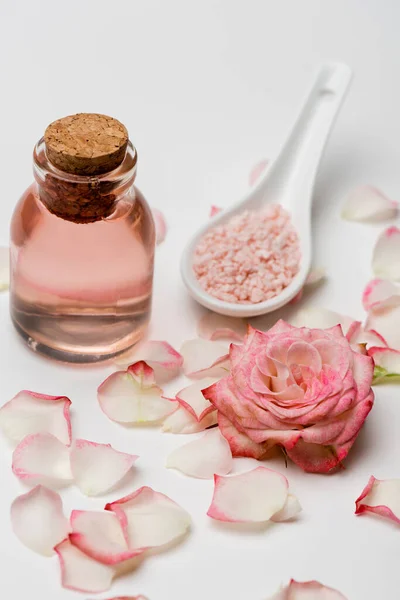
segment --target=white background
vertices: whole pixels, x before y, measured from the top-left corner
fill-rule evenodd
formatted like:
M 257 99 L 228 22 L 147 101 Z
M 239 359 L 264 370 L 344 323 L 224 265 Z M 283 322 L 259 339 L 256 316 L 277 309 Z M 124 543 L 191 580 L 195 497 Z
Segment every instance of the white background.
M 400 53 L 399 35 L 400 5 L 396 0 L 201 0 L 68 0 L 0 0 L 1 176 L 0 243 L 7 243 L 9 220 L 16 201 L 31 179 L 31 151 L 49 121 L 76 112 L 103 112 L 124 121 L 139 152 L 138 184 L 152 205 L 163 210 L 170 226 L 167 240 L 157 251 L 154 309 L 150 335 L 154 339 L 165 339 L 178 347 L 185 338 L 193 337 L 200 309 L 189 300 L 180 282 L 178 264 L 183 245 L 199 223 L 207 218 L 210 204 L 227 205 L 244 189 L 251 164 L 276 152 L 318 65 L 325 60 L 342 60 L 355 69 L 354 83 L 331 138 L 316 184 L 314 207 L 315 263 L 326 268 L 329 281 L 302 304 L 318 304 L 362 318 L 361 291 L 370 277 L 370 256 L 380 227 L 345 223 L 339 217 L 341 199 L 350 186 L 372 182 L 396 200 L 400 197 L 399 161 Z M 74 435 L 106 443 L 141 456 L 130 483 L 104 498 L 89 501 L 73 488 L 62 493 L 67 513 L 72 508 L 98 508 L 141 485 L 149 484 L 182 504 L 193 516 L 193 531 L 186 541 L 175 549 L 147 560 L 137 572 L 114 583 L 111 592 L 101 597 L 143 593 L 151 600 L 263 600 L 290 578 L 317 579 L 342 591 L 351 600 L 395 599 L 399 592 L 399 527 L 383 520 L 354 516 L 354 502 L 371 474 L 381 478 L 400 477 L 400 389 L 388 386 L 376 388 L 376 404 L 343 472 L 330 476 L 307 475 L 277 459 L 270 464 L 286 474 L 304 509 L 298 522 L 276 525 L 262 532 L 247 532 L 211 521 L 205 514 L 212 496 L 212 482 L 189 479 L 163 467 L 167 452 L 189 438 L 164 434 L 155 429 L 124 429 L 108 421 L 98 408 L 95 389 L 112 367 L 74 368 L 51 363 L 26 350 L 13 331 L 8 318 L 8 294 L 0 297 L 1 402 L 8 400 L 23 387 L 47 394 L 66 394 L 72 399 Z M 40 558 L 21 545 L 11 532 L 8 509 L 13 498 L 24 490 L 10 471 L 11 450 L 0 439 L 0 595 L 8 600 L 27 598 L 46 600 L 92 597 L 61 590 L 57 560 Z M 239 460 L 237 470 L 247 469 L 252 461 Z M 180 389 L 177 381 L 168 391 Z

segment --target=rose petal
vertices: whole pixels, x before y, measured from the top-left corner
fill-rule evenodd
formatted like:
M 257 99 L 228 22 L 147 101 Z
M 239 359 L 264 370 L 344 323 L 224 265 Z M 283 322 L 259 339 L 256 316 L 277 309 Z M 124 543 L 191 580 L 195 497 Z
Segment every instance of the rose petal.
M 49 487 L 56 487 L 64 485 L 72 481 L 72 477 L 70 465 L 69 448 L 60 442 L 57 438 L 50 434 L 46 433 L 39 433 L 26 436 L 14 450 L 12 460 L 12 469 L 15 475 L 30 485 L 42 484 Z
M 187 376 L 192 378 L 201 377 L 221 377 L 227 374 L 229 367 L 229 358 L 224 346 L 215 342 L 198 338 L 186 341 L 182 346 L 181 353 L 184 359 L 184 371 Z
M 121 355 L 115 359 L 115 363 L 126 368 L 130 363 L 143 361 L 153 369 L 156 383 L 163 383 L 169 381 L 178 375 L 183 365 L 183 358 L 171 345 L 164 341 L 148 341 L 141 345 L 135 347 L 133 351 L 127 355 Z
M 106 591 L 110 588 L 115 571 L 112 566 L 106 565 L 94 560 L 82 552 L 67 539 L 54 548 L 58 556 L 60 564 L 61 572 L 62 586 L 67 589 L 81 592 L 98 593 Z
M 162 426 L 162 431 L 177 434 L 190 434 L 202 431 L 209 427 L 214 426 L 217 422 L 217 411 L 215 410 L 209 413 L 199 422 L 194 415 L 181 405 L 176 411 L 165 419 Z
M 119 371 L 109 376 L 98 388 L 98 399 L 101 409 L 111 420 L 121 423 L 137 423 L 156 422 L 161 420 L 176 410 L 178 404 L 163 397 L 161 388 L 155 385 L 147 364 L 141 361 L 130 366 L 127 371 Z
M 214 205 L 211 205 L 210 210 L 209 217 L 211 218 L 218 214 L 219 213 L 223 210 L 222 208 Z
M 340 593 L 332 588 L 327 587 L 316 581 L 298 582 L 291 580 L 290 584 L 273 596 L 270 600 L 346 600 L 346 598 Z
M 398 210 L 398 206 L 397 202 L 391 200 L 384 195 L 381 191 L 374 187 L 369 185 L 362 185 L 351 190 L 344 202 L 341 215 L 343 219 L 350 221 L 370 222 L 390 219 L 396 217 Z
M 365 512 L 371 512 L 392 520 L 400 525 L 400 479 L 380 480 L 371 475 L 368 483 L 356 501 L 356 509 L 355 514 L 361 514 Z
M 373 252 L 372 267 L 376 276 L 391 280 L 400 281 L 400 229 L 394 226 L 385 230 L 379 237 L 377 241 Z
M 53 435 L 63 443 L 69 445 L 71 441 L 71 425 L 69 413 L 69 409 L 71 402 L 66 396 L 50 396 L 24 390 L 20 392 L 13 398 L 0 408 L 0 427 L 4 434 L 11 440 L 18 442 L 24 439 L 27 435 L 37 433 L 49 433 Z
M 57 493 L 42 486 L 38 485 L 27 493 L 16 498 L 11 505 L 11 522 L 14 533 L 23 544 L 32 550 L 44 556 L 51 556 L 55 546 L 67 536 L 69 531 L 69 523 L 63 513 L 63 509 L 61 497 Z
M 162 212 L 156 208 L 152 208 L 152 213 L 155 225 L 156 235 L 156 241 L 157 245 L 161 244 L 165 239 L 167 231 L 167 226 L 165 218 Z
M 379 334 L 375 331 L 371 330 L 366 331 L 362 326 L 357 333 L 353 337 L 350 341 L 351 344 L 385 347 L 387 344 L 384 338 Z
M 369 331 L 373 331 L 380 334 L 384 339 L 387 345 L 393 349 L 400 350 L 400 329 L 399 325 L 400 321 L 400 296 L 393 296 L 390 298 L 374 305 L 374 307 L 369 312 L 365 326 L 365 330 Z
M 71 524 L 72 532 L 69 536 L 70 542 L 80 550 L 95 560 L 108 565 L 114 565 L 132 558 L 142 553 L 144 549 L 137 549 L 133 550 L 129 548 L 118 518 L 114 513 L 105 511 L 100 512 L 90 511 L 78 511 L 76 510 L 71 512 Z
M 140 595 L 138 596 L 121 596 L 108 599 L 105 600 L 148 600 L 147 597 Z
M 381 380 L 388 378 L 388 379 L 400 376 L 400 351 L 389 348 L 375 347 L 371 347 L 368 351 L 368 355 L 373 358 L 375 366 L 374 375 L 375 379 Z
M 382 279 L 376 278 L 369 282 L 364 290 L 362 297 L 363 308 L 368 311 L 376 304 L 388 299 L 392 296 L 400 294 L 400 288 L 390 281 Z
M 180 390 L 176 395 L 176 400 L 200 422 L 207 414 L 215 410 L 215 407 L 202 395 L 202 390 L 208 387 L 217 381 L 217 378 L 206 377 Z
M 286 501 L 282 509 L 276 513 L 271 517 L 271 521 L 277 522 L 281 522 L 289 520 L 294 518 L 300 511 L 301 513 L 302 508 L 296 496 L 292 495 L 293 494 L 288 494 Z
M 325 269 L 316 267 L 312 268 L 307 277 L 305 282 L 305 286 L 312 286 L 317 284 L 324 280 L 326 277 L 326 273 Z
M 223 477 L 218 475 L 214 477 L 215 482 L 214 493 L 211 505 L 207 513 L 212 518 L 223 521 L 236 522 L 262 522 L 270 520 L 272 516 L 281 511 L 287 501 L 288 491 L 288 483 L 286 478 L 280 474 L 264 467 L 259 467 L 251 471 L 228 477 Z
M 261 176 L 269 163 L 269 159 L 263 159 L 254 166 L 250 172 L 249 177 L 249 186 L 254 186 Z
M 0 291 L 3 291 L 9 289 L 10 274 L 9 263 L 10 265 L 9 248 L 7 247 L 0 247 Z
M 200 438 L 196 440 L 177 448 L 168 456 L 166 464 L 167 468 L 173 468 L 193 477 L 205 479 L 212 479 L 214 474 L 225 475 L 231 471 L 233 463 L 231 450 L 227 441 L 221 434 L 218 427 L 207 432 Z
M 311 308 L 299 311 L 290 322 L 297 327 L 305 327 L 315 329 L 327 329 L 336 325 L 340 324 L 345 335 L 355 321 L 351 317 L 323 308 Z
M 266 452 L 265 448 L 260 444 L 253 441 L 246 435 L 238 431 L 234 425 L 220 412 L 218 412 L 218 423 L 220 431 L 228 442 L 230 446 L 233 456 L 249 457 L 250 458 L 260 459 Z
M 247 323 L 242 319 L 222 315 L 209 311 L 202 316 L 198 323 L 197 330 L 199 337 L 214 341 L 220 339 L 230 339 L 242 342 L 247 330 Z
M 105 509 L 114 512 L 118 517 L 129 545 L 130 549 L 152 548 L 165 546 L 182 537 L 188 530 L 190 526 L 190 517 L 186 511 L 168 497 L 148 487 L 142 487 L 126 497 L 106 505 Z
M 70 457 L 72 474 L 76 484 L 82 492 L 88 496 L 93 496 L 105 493 L 111 489 L 128 473 L 138 456 L 124 453 L 117 451 L 108 444 L 101 444 L 81 439 L 77 439 L 72 448 Z

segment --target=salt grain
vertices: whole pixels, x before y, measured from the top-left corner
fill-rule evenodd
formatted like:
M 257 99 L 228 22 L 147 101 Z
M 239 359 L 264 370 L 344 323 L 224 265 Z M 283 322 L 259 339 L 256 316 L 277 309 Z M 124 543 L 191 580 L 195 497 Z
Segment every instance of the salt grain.
M 233 217 L 224 224 L 213 228 L 201 239 L 195 250 L 193 266 L 195 275 L 203 289 L 213 296 L 224 301 L 243 304 L 258 303 L 274 297 L 281 293 L 284 288 L 288 286 L 299 270 L 300 262 L 300 246 L 298 234 L 292 224 L 288 213 L 279 205 L 269 205 L 261 211 L 245 211 Z

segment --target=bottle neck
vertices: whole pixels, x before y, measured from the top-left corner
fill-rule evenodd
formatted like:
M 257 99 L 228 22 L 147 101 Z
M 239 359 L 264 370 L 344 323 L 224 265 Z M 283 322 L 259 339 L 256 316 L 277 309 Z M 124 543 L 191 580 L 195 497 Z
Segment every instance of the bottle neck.
M 129 141 L 124 161 L 115 170 L 98 176 L 83 176 L 73 175 L 58 169 L 50 162 L 46 154 L 44 139 L 42 138 L 35 147 L 33 156 L 34 162 L 34 176 L 38 184 L 39 196 L 40 200 L 50 212 L 61 218 L 77 223 L 89 223 L 104 219 L 110 216 L 116 210 L 116 203 L 124 197 L 132 186 L 136 175 L 137 154 L 135 149 Z

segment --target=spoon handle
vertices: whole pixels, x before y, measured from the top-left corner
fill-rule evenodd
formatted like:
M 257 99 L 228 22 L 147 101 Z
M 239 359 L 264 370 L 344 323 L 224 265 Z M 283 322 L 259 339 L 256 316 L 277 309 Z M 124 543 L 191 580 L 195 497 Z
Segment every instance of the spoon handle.
M 299 211 L 308 218 L 315 178 L 320 161 L 328 138 L 350 83 L 351 79 L 351 70 L 347 65 L 338 63 L 328 63 L 321 68 L 292 129 L 279 155 L 266 174 L 268 181 L 267 192 L 270 199 L 275 198 L 292 212 L 296 212 L 296 222 L 298 222 Z

